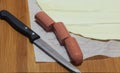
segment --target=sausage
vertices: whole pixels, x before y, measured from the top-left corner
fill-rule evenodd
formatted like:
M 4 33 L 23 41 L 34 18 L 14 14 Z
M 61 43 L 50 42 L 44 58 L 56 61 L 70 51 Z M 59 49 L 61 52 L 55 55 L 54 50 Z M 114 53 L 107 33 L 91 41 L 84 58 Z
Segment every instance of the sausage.
M 71 62 L 75 65 L 80 65 L 82 63 L 83 59 L 83 55 L 81 50 L 75 38 L 74 37 L 70 37 L 66 39 L 65 40 L 65 46 L 71 60 Z
M 40 25 L 47 31 L 53 31 L 55 34 L 61 45 L 64 45 L 67 51 L 72 63 L 75 65 L 80 65 L 83 61 L 83 55 L 81 50 L 75 38 L 70 36 L 70 35 L 66 28 L 62 22 L 55 22 L 43 11 L 38 12 L 35 16 L 36 21 L 40 24 L 38 25 Z
M 47 31 L 51 31 L 52 30 L 52 26 L 55 22 L 43 11 L 38 12 L 35 16 L 36 22 L 41 26 Z
M 58 22 L 53 25 L 54 32 L 59 41 L 61 45 L 64 45 L 64 40 L 69 37 L 70 37 L 70 35 L 66 28 L 62 22 Z

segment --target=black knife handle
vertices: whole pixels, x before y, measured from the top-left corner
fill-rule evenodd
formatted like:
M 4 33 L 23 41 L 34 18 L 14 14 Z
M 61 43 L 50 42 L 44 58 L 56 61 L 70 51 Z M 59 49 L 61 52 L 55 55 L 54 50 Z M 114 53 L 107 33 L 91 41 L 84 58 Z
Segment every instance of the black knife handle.
M 33 41 L 41 37 L 38 35 L 28 27 L 22 22 L 19 20 L 14 16 L 12 14 L 5 10 L 1 10 L 3 11 L 0 11 L 0 18 L 5 20 L 9 23 L 10 23 L 11 26 L 19 32 L 28 37 L 31 42 L 33 43 Z

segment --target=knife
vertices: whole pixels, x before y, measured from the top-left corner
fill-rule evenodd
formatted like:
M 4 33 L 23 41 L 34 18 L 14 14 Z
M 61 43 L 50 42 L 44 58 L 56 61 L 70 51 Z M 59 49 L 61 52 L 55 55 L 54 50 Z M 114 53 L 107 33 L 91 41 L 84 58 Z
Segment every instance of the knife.
M 40 38 L 40 36 L 31 29 L 24 24 L 24 23 L 19 20 L 14 16 L 12 14 L 5 10 L 1 10 L 3 11 L 0 11 L 0 18 L 7 21 L 13 28 L 25 36 L 29 38 L 30 42 L 34 44 L 40 49 L 41 49 L 55 60 L 62 65 L 73 72 L 78 73 L 82 73 L 78 70 L 80 69 L 78 69 L 69 62 L 57 52 L 49 45 L 43 40 Z

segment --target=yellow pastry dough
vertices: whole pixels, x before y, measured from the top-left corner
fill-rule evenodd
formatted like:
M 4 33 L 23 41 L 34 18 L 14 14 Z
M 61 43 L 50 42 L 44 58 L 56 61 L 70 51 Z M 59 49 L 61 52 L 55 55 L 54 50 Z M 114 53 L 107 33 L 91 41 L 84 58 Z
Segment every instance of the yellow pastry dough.
M 65 25 L 69 31 L 73 33 L 82 35 L 83 36 L 92 38 L 97 39 L 105 40 L 112 39 L 120 39 L 120 4 L 120 0 L 37 0 L 37 1 L 39 5 L 50 17 L 57 22 L 59 22 L 61 21 L 65 23 Z

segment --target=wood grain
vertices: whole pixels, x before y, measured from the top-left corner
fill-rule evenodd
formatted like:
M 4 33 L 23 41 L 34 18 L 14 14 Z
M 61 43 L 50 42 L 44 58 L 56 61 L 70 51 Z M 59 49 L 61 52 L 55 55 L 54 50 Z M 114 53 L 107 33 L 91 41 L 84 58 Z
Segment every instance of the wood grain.
M 66 69 L 57 63 L 36 63 L 35 60 L 33 46 L 26 37 L 25 37 L 19 33 L 14 30 L 8 23 L 3 20 L 0 20 L 0 73 L 13 72 L 27 72 L 27 73 L 31 72 L 36 73 L 34 72 L 44 73 L 42 72 L 53 73 L 70 73 Z M 102 56 L 95 56 L 97 57 L 93 57 L 86 60 L 84 60 L 83 64 L 80 66 L 77 67 L 83 72 L 89 73 L 89 72 L 93 73 L 103 72 L 110 73 L 115 73 L 120 72 L 120 58 L 110 58 Z M 28 26 L 30 27 L 29 15 L 28 8 L 28 4 L 27 0 L 0 0 L 0 10 L 7 10 L 13 14 L 24 23 Z

